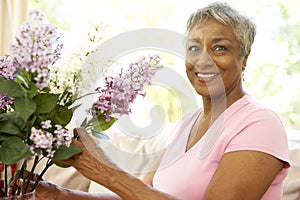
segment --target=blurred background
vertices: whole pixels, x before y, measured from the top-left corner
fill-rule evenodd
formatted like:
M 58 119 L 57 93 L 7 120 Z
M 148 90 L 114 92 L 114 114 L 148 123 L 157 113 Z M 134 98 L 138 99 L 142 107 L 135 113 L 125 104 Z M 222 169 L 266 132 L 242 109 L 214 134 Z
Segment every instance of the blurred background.
M 38 0 L 1 0 L 1 22 L 0 26 L 1 38 L 0 43 L 1 56 L 9 52 L 9 45 L 20 24 L 26 20 L 28 11 L 34 9 L 40 9 L 45 13 L 49 22 L 55 24 L 62 29 L 65 46 L 66 67 L 80 67 L 87 54 L 104 41 L 123 32 L 141 28 L 158 28 L 171 30 L 181 34 L 185 34 L 185 23 L 190 14 L 197 9 L 213 1 L 205 0 L 151 0 L 147 1 L 133 0 Z M 274 110 L 282 119 L 287 129 L 300 130 L 300 23 L 299 0 L 274 0 L 270 1 L 252 0 L 241 0 L 237 1 L 227 0 L 229 4 L 245 13 L 254 19 L 257 25 L 257 36 L 251 52 L 245 74 L 245 89 L 263 103 Z M 159 105 L 163 110 L 167 121 L 172 123 L 177 121 L 186 113 L 193 110 L 195 105 L 191 104 L 181 105 L 180 101 L 190 99 L 189 86 L 183 79 L 166 88 L 155 85 L 146 88 L 147 98 L 143 100 L 139 100 L 134 104 L 132 117 L 139 119 L 147 117 L 148 110 L 155 105 Z M 185 77 L 184 59 L 167 52 L 161 52 L 164 63 Z M 67 76 L 68 72 L 62 70 L 61 77 Z M 161 110 L 157 110 L 157 115 L 150 116 L 159 118 Z

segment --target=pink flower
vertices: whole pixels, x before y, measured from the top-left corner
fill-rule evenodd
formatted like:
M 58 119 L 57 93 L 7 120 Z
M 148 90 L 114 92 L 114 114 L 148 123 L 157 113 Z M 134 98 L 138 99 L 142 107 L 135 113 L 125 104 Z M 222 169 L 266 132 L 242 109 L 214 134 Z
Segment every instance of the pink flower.
M 53 154 L 54 152 L 52 148 L 52 145 L 54 141 L 53 135 L 51 133 L 41 130 L 39 130 L 34 127 L 32 127 L 31 130 L 30 139 L 33 143 L 33 144 L 29 146 L 29 147 L 33 154 L 38 155 L 42 154 L 40 153 L 42 152 L 38 150 L 44 150 L 48 153 L 47 157 L 53 157 Z
M 15 75 L 17 67 L 17 65 L 14 61 L 12 57 L 8 55 L 3 55 L 5 56 L 0 56 L 0 76 L 3 76 L 9 79 L 13 80 L 15 79 Z
M 61 54 L 62 45 L 59 41 L 59 36 L 57 31 L 57 27 L 53 25 L 46 22 L 45 17 L 42 12 L 35 10 L 30 12 L 30 16 L 31 22 L 24 23 L 21 27 L 15 38 L 15 43 L 11 47 L 12 57 L 17 61 L 18 65 L 27 71 L 35 74 L 34 79 L 38 88 L 42 89 L 48 86 L 49 80 L 49 66 L 52 65 L 60 58 Z
M 52 127 L 50 119 L 45 121 L 41 122 L 41 124 L 43 129 L 39 129 L 37 129 L 34 127 L 31 128 L 31 133 L 29 139 L 33 142 L 31 143 L 33 144 L 29 145 L 29 148 L 33 154 L 38 155 L 44 154 L 42 155 L 49 158 L 50 158 L 54 156 L 55 150 L 61 146 L 62 145 L 64 145 L 68 147 L 71 145 L 73 136 L 73 132 L 66 129 L 61 126 L 61 125 L 57 124 L 55 125 L 55 129 L 53 133 L 43 130 L 48 129 Z
M 39 10 L 34 10 L 29 13 L 29 17 L 31 21 L 42 21 L 46 20 L 46 17 L 44 13 Z
M 68 130 L 64 128 L 60 125 L 55 125 L 56 129 L 54 132 L 55 136 L 56 143 L 56 147 L 58 147 L 62 145 L 64 145 L 68 147 L 71 145 L 73 136 L 73 132 Z
M 41 125 L 43 129 L 48 129 L 52 127 L 51 122 L 51 120 L 45 120 L 47 121 L 43 121 L 42 120 Z
M 0 76 L 13 80 L 15 80 L 15 75 L 17 67 L 16 63 L 11 56 L 7 55 L 3 55 L 5 56 L 0 56 Z M 9 97 L 6 95 L 0 93 L 0 109 L 4 109 L 5 108 L 13 103 L 13 98 Z
M 140 57 L 137 61 L 130 64 L 128 69 L 124 70 L 116 77 L 106 77 L 104 87 L 100 87 L 95 90 L 100 93 L 98 99 L 94 104 L 93 109 L 89 110 L 90 114 L 95 115 L 100 114 L 104 114 L 107 122 L 110 121 L 110 116 L 113 114 L 117 114 L 122 115 L 131 113 L 130 105 L 138 95 L 146 96 L 144 91 L 143 93 L 143 87 L 150 84 L 151 79 L 157 71 L 163 67 L 160 62 L 160 57 L 157 55 L 150 55 L 148 58 L 144 57 Z

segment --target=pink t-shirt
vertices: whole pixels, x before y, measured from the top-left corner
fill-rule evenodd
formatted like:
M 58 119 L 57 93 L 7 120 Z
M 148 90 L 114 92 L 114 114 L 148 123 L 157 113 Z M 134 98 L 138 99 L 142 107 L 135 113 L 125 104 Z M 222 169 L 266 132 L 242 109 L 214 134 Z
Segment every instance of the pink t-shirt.
M 283 186 L 283 181 L 287 174 L 289 166 L 289 153 L 286 133 L 280 120 L 275 113 L 270 110 L 263 107 L 252 99 L 249 95 L 246 95 L 233 104 L 222 113 L 205 134 L 195 145 L 186 152 L 185 151 L 188 138 L 191 128 L 202 109 L 188 116 L 181 121 L 176 128 L 174 137 L 165 149 L 167 149 L 159 168 L 154 177 L 153 184 L 155 188 L 184 200 L 201 200 L 210 181 L 223 155 L 228 152 L 243 150 L 251 150 L 264 152 L 274 156 L 286 162 L 285 166 L 275 178 L 271 185 L 264 195 L 262 199 L 267 200 L 277 200 L 281 199 Z

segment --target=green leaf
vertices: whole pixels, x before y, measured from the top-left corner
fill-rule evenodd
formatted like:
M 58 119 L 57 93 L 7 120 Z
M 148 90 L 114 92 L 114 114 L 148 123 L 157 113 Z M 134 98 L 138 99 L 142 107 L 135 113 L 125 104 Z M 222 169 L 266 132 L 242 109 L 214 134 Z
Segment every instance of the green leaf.
M 82 122 L 80 126 L 81 127 L 86 127 L 88 125 L 88 121 L 86 116 L 85 118 Z
M 19 84 L 12 80 L 4 78 L 3 76 L 0 76 L 0 93 L 2 93 L 14 98 L 21 98 L 25 96 L 25 94 L 22 88 Z
M 67 168 L 71 166 L 72 165 L 70 165 L 63 163 L 53 160 L 52 161 L 53 163 L 59 167 L 63 168 Z
M 110 117 L 110 121 L 108 122 L 105 121 L 105 116 L 103 115 L 98 115 L 97 117 L 92 119 L 93 127 L 93 131 L 95 132 L 99 132 L 104 131 L 110 128 L 117 119 L 112 117 Z
M 92 135 L 98 138 L 103 139 L 110 139 L 108 135 L 106 133 L 102 132 L 94 132 L 92 129 Z
M 44 93 L 40 94 L 35 97 L 35 101 L 37 105 L 36 113 L 39 114 L 44 113 L 48 113 L 54 109 L 57 104 L 59 96 L 59 94 L 55 94 Z
M 82 152 L 82 149 L 72 144 L 71 143 L 70 147 L 66 147 L 65 145 L 62 145 L 55 151 L 53 159 L 58 160 L 64 160 L 72 157 L 72 156 Z
M 73 114 L 73 110 L 60 105 L 57 105 L 47 116 L 47 118 L 51 120 L 53 123 L 54 124 L 59 124 L 63 126 L 65 126 L 71 121 Z
M 1 142 L 5 140 L 8 136 L 5 134 L 1 134 L 0 137 L 0 145 L 1 143 Z
M 10 112 L 12 113 L 1 113 L 0 116 L 0 133 L 3 133 L 17 136 L 21 138 L 23 138 L 23 130 L 25 129 L 26 125 L 26 121 L 21 117 L 19 113 L 15 112 Z
M 32 83 L 29 83 L 29 88 L 27 92 L 27 94 L 28 98 L 32 98 L 36 96 L 38 92 L 38 88 L 37 88 L 36 84 Z
M 18 98 L 14 100 L 14 102 L 16 113 L 17 111 L 26 122 L 27 120 L 30 116 L 31 115 L 35 112 L 36 108 L 36 103 L 32 100 L 34 99 L 24 98 Z
M 29 73 L 27 72 L 23 69 L 19 68 L 19 74 L 17 74 L 16 79 L 17 77 L 16 81 L 18 84 L 26 86 L 24 87 L 27 88 L 29 87 L 25 79 L 23 78 Z
M 0 162 L 2 162 L 9 165 L 17 162 L 21 159 L 23 158 L 27 158 L 33 156 L 33 155 L 28 148 L 20 138 L 13 136 L 6 136 L 2 135 L 1 137 L 0 154 Z

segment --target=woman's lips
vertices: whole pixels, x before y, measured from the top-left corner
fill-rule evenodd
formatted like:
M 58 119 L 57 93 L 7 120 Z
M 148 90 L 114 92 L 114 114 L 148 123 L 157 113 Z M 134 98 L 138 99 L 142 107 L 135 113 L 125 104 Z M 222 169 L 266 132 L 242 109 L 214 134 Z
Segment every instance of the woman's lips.
M 209 72 L 203 73 L 199 72 L 195 72 L 195 74 L 197 77 L 199 82 L 203 83 L 207 83 L 211 81 L 217 76 L 220 74 L 218 73 L 213 73 L 215 72 L 207 73 Z

